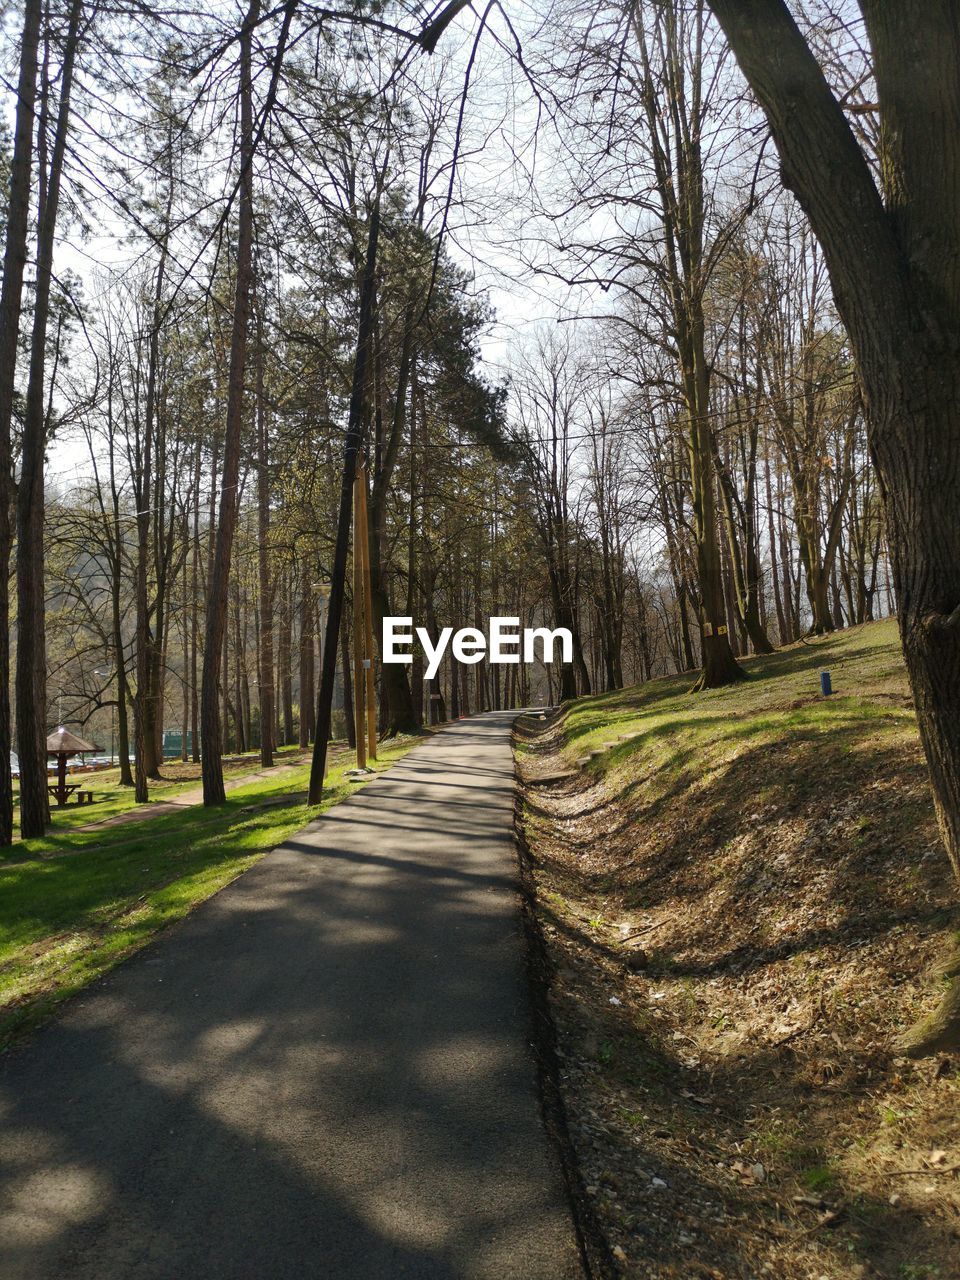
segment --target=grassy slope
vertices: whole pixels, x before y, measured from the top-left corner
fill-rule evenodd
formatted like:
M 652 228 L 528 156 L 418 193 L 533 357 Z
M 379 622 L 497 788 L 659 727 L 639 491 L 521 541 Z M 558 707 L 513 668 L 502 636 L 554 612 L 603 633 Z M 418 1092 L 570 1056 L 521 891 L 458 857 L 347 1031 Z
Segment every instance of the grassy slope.
M 310 766 L 302 764 L 231 791 L 223 808 L 205 810 L 200 806 L 96 832 L 70 832 L 60 823 L 46 838 L 17 845 L 12 859 L 0 864 L 0 1048 L 47 1015 L 59 1003 L 150 940 L 154 934 L 212 895 L 319 812 L 304 802 Z M 330 808 L 358 786 L 343 775 L 349 760 L 330 769 L 322 809 Z M 415 744 L 410 740 L 381 747 L 377 769 L 386 768 Z
M 940 1172 L 960 1160 L 957 1079 L 951 1064 L 912 1066 L 892 1056 L 893 1037 L 936 998 L 924 974 L 956 926 L 955 896 L 937 834 L 894 624 L 883 622 L 748 662 L 752 679 L 742 686 L 690 696 L 688 679 L 670 679 L 573 703 L 558 721 L 525 734 L 518 751 L 528 785 L 525 830 L 534 855 L 542 921 L 558 970 L 554 994 L 575 1133 L 596 1203 L 628 1274 L 755 1276 L 768 1265 L 778 1277 L 954 1277 L 960 1202 L 954 1177 Z M 659 1174 L 669 1184 L 672 1213 L 661 1214 L 648 1180 Z M 829 667 L 837 696 L 819 698 L 818 671 Z M 822 1213 L 794 1197 L 825 1198 Z M 818 1220 L 838 1211 L 841 1225 Z

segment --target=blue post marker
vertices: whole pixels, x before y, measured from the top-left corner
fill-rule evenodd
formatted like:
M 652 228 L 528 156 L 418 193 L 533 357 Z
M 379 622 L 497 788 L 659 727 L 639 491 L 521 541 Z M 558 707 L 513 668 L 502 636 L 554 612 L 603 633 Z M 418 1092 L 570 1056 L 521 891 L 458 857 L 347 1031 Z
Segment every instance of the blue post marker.
M 820 671 L 820 681 L 821 695 L 828 696 L 832 694 L 831 672 L 827 671 Z

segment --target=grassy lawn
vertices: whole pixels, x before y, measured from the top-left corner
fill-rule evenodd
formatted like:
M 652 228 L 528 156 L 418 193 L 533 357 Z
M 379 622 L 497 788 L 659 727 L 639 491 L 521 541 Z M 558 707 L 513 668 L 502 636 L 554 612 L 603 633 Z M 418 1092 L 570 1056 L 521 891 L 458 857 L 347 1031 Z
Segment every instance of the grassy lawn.
M 68 820 L 90 822 L 96 806 L 59 814 L 51 832 L 44 839 L 20 843 L 0 866 L 0 1049 L 48 1015 L 58 1004 L 150 940 L 158 932 L 226 885 L 284 839 L 363 784 L 344 777 L 351 760 L 343 759 L 329 770 L 322 807 L 311 807 L 304 803 L 310 765 L 287 768 L 229 792 L 225 806 L 208 811 L 199 806 L 93 832 L 70 831 Z M 375 767 L 383 771 L 418 741 L 410 739 L 382 746 Z M 157 799 L 196 785 L 195 780 L 157 788 Z M 239 771 L 252 772 L 258 765 L 255 757 Z
M 77 783 L 84 789 L 95 792 L 96 801 L 89 806 L 72 804 L 61 808 L 51 807 L 52 831 L 66 831 L 124 813 L 136 807 L 133 788 L 121 786 L 118 767 L 90 773 L 68 772 L 68 782 Z M 201 786 L 200 764 L 184 763 L 178 759 L 164 761 L 162 781 L 149 780 L 149 802 L 170 801 Z M 251 774 L 259 770 L 259 751 L 230 757 L 224 761 L 224 775 L 227 785 L 233 779 Z M 296 762 L 303 757 L 299 748 L 287 747 L 275 753 L 276 764 L 284 765 Z

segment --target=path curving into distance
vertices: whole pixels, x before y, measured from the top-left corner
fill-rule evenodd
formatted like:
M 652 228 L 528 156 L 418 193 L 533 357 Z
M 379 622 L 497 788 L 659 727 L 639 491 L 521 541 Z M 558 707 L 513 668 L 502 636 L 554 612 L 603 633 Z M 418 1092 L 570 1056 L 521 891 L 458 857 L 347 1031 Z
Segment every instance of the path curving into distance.
M 23 1047 L 0 1059 L 0 1275 L 6 1280 L 294 1280 L 399 1280 L 570 1280 L 583 1275 L 555 1154 L 542 1126 L 533 1057 L 512 837 L 514 780 L 509 736 L 513 713 L 489 713 L 450 726 L 305 829 L 84 995 Z

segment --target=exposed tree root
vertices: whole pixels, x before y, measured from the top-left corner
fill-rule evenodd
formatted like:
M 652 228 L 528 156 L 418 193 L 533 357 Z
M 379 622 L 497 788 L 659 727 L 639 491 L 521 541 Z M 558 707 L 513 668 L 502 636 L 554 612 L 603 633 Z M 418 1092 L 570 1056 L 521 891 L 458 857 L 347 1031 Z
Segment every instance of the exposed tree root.
M 950 981 L 938 1006 L 930 1015 L 908 1030 L 897 1042 L 897 1049 L 907 1057 L 918 1058 L 940 1053 L 960 1050 L 960 977 L 954 976 Z
M 691 694 L 698 693 L 708 689 L 724 687 L 733 684 L 748 680 L 750 675 L 734 660 L 724 670 L 721 674 L 714 673 L 708 678 L 706 670 L 701 670 L 697 680 L 690 689 Z
M 960 936 L 958 936 L 954 947 L 946 952 L 930 971 L 930 976 L 934 981 L 938 982 L 960 976 Z

